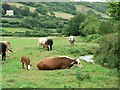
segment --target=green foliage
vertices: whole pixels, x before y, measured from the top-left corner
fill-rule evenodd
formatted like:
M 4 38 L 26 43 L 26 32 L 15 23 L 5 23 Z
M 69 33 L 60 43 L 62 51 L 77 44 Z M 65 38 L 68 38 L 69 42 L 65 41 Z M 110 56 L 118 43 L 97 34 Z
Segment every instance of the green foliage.
M 114 28 L 113 29 L 113 25 L 110 20 L 106 21 L 102 21 L 100 24 L 100 27 L 98 31 L 99 34 L 104 35 L 102 34 L 107 34 L 112 33 Z
M 94 2 L 90 3 L 86 2 L 80 2 L 80 4 L 84 5 L 93 9 L 100 12 L 105 13 L 106 13 L 107 9 L 107 3 Z
M 88 35 L 85 40 L 85 42 L 99 42 L 99 40 L 102 36 L 99 34 L 90 34 L 92 35 Z
M 9 4 L 5 3 L 4 4 L 3 2 L 2 7 L 4 11 L 2 12 L 5 12 L 5 13 L 2 13 L 5 14 L 7 12 L 5 11 L 8 10 L 12 9 L 11 8 L 11 6 Z
M 24 83 L 23 82 L 20 86 L 20 88 L 35 88 L 37 87 L 33 84 L 28 82 Z
M 100 45 L 98 46 L 100 46 L 98 51 L 96 52 L 95 57 L 96 62 L 97 62 L 106 66 L 108 66 L 114 68 L 118 68 L 119 66 L 118 57 L 119 59 L 118 50 L 119 50 L 118 47 L 118 34 L 107 34 L 109 35 L 104 35 L 100 40 Z
M 91 14 L 88 16 L 87 17 L 84 22 L 83 21 L 79 28 L 79 31 L 81 34 L 86 36 L 92 34 L 96 34 L 99 28 L 99 24 L 100 22 L 96 15 L 95 14 Z
M 52 28 L 54 28 L 52 29 L 57 28 L 57 23 L 56 25 L 55 21 L 43 21 L 45 22 L 41 22 L 41 26 L 45 28 L 49 28 L 47 29 Z
M 120 21 L 120 2 L 112 2 L 108 4 L 108 11 L 109 15 L 115 19 L 115 20 Z
M 45 7 L 42 5 L 38 7 L 37 6 L 36 11 L 37 11 L 42 14 L 45 15 L 46 15 L 47 11 L 48 12 L 46 7 Z
M 61 2 L 54 2 L 50 3 L 48 2 L 43 3 L 46 4 L 48 7 L 50 12 L 51 11 L 60 11 L 68 13 L 75 15 L 78 13 L 74 10 L 76 10 L 76 7 L 73 5 L 76 3 L 71 2 L 73 3 L 67 2 L 62 3 L 64 2 L 60 3 Z
M 79 29 L 79 27 L 83 21 L 84 21 L 86 16 L 85 15 L 80 13 L 81 14 L 77 15 L 70 20 L 68 25 L 67 26 L 64 30 L 63 33 L 66 35 L 75 35 L 75 36 L 80 34 Z
M 116 76 L 119 77 L 119 70 L 118 72 L 117 68 L 113 68 L 115 69 L 110 70 L 108 74 L 108 75 L 112 76 Z
M 19 7 L 19 8 L 21 11 L 22 16 L 29 16 L 30 14 L 30 8 L 26 6 L 21 6 L 23 7 Z M 20 11 L 19 10 L 19 12 L 20 12 Z
M 30 16 L 26 17 L 24 17 L 23 22 L 22 20 L 21 25 L 27 28 L 34 29 L 34 28 L 39 26 L 39 24 L 37 18 L 34 18 Z
M 30 17 L 31 16 L 34 18 L 38 16 L 38 13 L 35 9 L 35 11 L 30 13 Z
M 79 81 L 83 81 L 84 80 L 84 76 L 82 71 L 80 71 L 76 73 L 76 77 Z
M 79 88 L 81 85 L 80 81 L 81 82 L 85 80 L 90 80 L 90 76 L 88 72 L 87 74 L 83 73 L 83 71 L 81 70 L 76 73 L 76 77 L 79 83 Z

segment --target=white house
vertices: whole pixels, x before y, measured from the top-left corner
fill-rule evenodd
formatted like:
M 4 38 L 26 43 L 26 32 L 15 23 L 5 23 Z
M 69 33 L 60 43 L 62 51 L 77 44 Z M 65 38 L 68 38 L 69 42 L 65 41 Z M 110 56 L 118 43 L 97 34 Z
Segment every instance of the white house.
M 14 16 L 14 11 L 12 10 L 6 10 L 6 15 L 12 16 L 13 14 Z

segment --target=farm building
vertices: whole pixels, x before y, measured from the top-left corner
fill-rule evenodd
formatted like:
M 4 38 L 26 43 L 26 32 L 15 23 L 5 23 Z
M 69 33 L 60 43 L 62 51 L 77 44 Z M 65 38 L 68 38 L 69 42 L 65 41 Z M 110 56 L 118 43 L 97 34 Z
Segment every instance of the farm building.
M 14 11 L 12 10 L 6 10 L 6 15 L 12 16 L 13 14 L 14 16 Z

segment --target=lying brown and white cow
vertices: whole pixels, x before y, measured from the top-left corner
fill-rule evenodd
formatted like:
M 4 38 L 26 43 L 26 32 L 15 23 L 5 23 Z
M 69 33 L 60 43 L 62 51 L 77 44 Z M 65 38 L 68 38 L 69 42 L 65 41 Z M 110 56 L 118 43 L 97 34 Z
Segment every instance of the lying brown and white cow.
M 82 65 L 79 60 L 80 59 L 71 58 L 67 56 L 62 56 L 58 57 L 55 57 L 47 58 L 43 60 L 37 64 L 38 69 L 43 70 L 49 70 L 62 69 L 69 68 L 73 66 L 73 65 L 77 66 L 81 68 L 82 66 Z

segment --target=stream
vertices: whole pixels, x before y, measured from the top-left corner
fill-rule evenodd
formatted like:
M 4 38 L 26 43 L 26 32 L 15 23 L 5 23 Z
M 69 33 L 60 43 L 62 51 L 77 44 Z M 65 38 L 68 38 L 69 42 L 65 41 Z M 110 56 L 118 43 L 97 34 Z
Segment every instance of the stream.
M 93 63 L 94 65 L 94 60 L 92 59 L 93 57 L 93 55 L 86 55 L 84 56 L 80 56 L 79 58 L 87 62 Z

